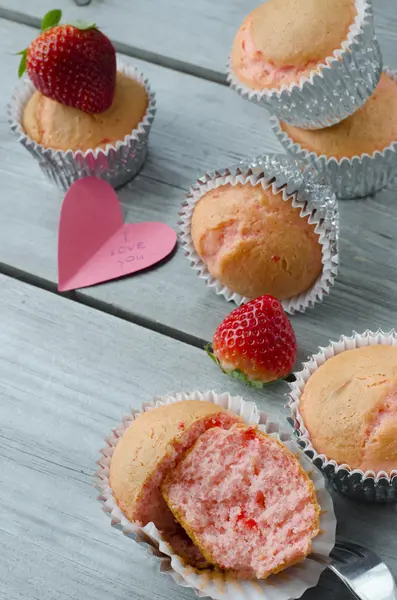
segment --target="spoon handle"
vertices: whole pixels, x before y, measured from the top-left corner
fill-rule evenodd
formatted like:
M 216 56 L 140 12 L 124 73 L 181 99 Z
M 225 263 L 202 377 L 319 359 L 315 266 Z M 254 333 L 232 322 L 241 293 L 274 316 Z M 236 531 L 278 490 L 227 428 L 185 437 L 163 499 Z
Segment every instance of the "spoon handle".
M 338 561 L 334 558 L 330 557 L 326 557 L 316 554 L 312 553 L 309 558 L 316 562 L 323 565 L 337 576 L 347 588 L 350 592 L 355 600 L 366 600 L 358 595 L 351 587 L 347 579 L 341 573 L 337 566 Z

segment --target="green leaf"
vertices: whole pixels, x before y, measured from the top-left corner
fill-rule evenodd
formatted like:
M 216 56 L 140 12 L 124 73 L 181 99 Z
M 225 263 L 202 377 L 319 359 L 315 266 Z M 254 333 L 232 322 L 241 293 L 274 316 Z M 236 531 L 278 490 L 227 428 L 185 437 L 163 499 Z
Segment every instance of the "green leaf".
M 265 384 L 259 381 L 252 380 L 247 377 L 243 372 L 238 369 L 235 369 L 229 373 L 232 377 L 244 383 L 251 388 L 255 389 L 259 389 L 263 387 L 264 387 Z
M 19 66 L 18 73 L 18 77 L 21 78 L 25 72 L 26 70 L 26 64 L 27 54 L 27 50 L 24 50 L 17 54 L 21 55 L 21 60 Z
M 203 347 L 205 351 L 208 355 L 217 365 L 223 373 L 245 384 L 249 387 L 255 389 L 260 389 L 277 381 L 263 382 L 256 380 L 249 379 L 241 370 L 237 369 L 230 370 L 226 371 L 222 366 L 218 358 L 214 355 L 213 350 L 211 344 L 207 344 Z M 288 379 L 291 375 L 291 374 L 286 377 L 281 379 Z
M 247 382 L 247 377 L 238 369 L 234 369 L 228 373 L 231 377 L 245 383 Z
M 213 350 L 211 344 L 206 344 L 204 347 L 204 349 L 208 356 L 217 364 L 218 364 L 218 361 L 214 354 L 213 355 Z
M 71 23 L 71 25 L 75 27 L 80 30 L 86 30 L 95 29 L 96 27 L 96 23 L 94 23 L 86 21 L 77 20 L 77 21 Z
M 268 385 L 268 383 L 263 383 L 259 381 L 249 380 L 247 380 L 246 383 L 250 388 L 257 389 L 261 389 L 266 385 Z
M 58 9 L 55 9 L 50 11 L 43 17 L 41 25 L 41 31 L 44 31 L 58 25 L 62 17 L 62 11 Z

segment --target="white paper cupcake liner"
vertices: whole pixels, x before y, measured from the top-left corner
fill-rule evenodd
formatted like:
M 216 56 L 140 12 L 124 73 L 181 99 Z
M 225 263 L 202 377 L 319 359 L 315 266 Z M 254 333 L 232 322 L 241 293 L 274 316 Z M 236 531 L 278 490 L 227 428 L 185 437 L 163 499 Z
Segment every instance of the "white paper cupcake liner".
M 119 187 L 137 175 L 144 163 L 148 148 L 148 136 L 155 116 L 156 108 L 155 96 L 149 86 L 148 80 L 133 67 L 118 60 L 117 69 L 129 77 L 135 80 L 145 88 L 148 98 L 148 107 L 142 120 L 133 131 L 115 144 L 107 144 L 106 148 L 90 149 L 86 151 L 76 151 L 70 150 L 64 151 L 46 148 L 32 140 L 25 132 L 22 126 L 22 120 L 24 108 L 35 90 L 30 78 L 26 77 L 15 91 L 8 109 L 10 128 L 18 135 L 18 140 L 32 155 L 38 162 L 46 176 L 58 186 L 66 191 L 75 180 L 88 176 L 94 176 L 102 178 L 115 188 Z
M 279 89 L 253 90 L 239 81 L 229 61 L 227 78 L 232 88 L 244 97 L 263 106 L 282 120 L 292 125 L 308 129 L 319 129 L 338 123 L 356 111 L 372 94 L 378 83 L 382 67 L 382 57 L 374 30 L 372 4 L 371 0 L 356 0 L 357 17 L 351 26 L 347 38 L 338 49 L 319 66 L 318 70 L 312 72 L 309 78 L 304 77 L 297 83 L 292 83 L 288 86 L 284 84 Z
M 363 197 L 373 193 L 388 185 L 397 174 L 397 140 L 385 148 L 382 152 L 376 151 L 371 155 L 364 153 L 360 156 L 339 159 L 317 154 L 304 149 L 300 144 L 294 142 L 281 127 L 278 119 L 271 117 L 273 131 L 284 148 L 296 161 L 310 167 L 323 176 L 325 180 L 334 190 L 337 198 L 352 198 Z M 397 83 L 397 73 L 386 68 L 383 71 Z
M 274 193 L 282 190 L 283 200 L 300 209 L 301 217 L 316 225 L 315 231 L 319 236 L 319 241 L 322 247 L 323 271 L 311 289 L 281 302 L 286 313 L 304 312 L 308 307 L 313 307 L 315 303 L 323 300 L 324 295 L 329 293 L 337 275 L 339 263 L 338 247 L 339 217 L 337 202 L 333 193 L 327 186 L 323 186 L 316 177 L 309 173 L 303 176 L 296 163 L 282 155 L 265 155 L 235 166 L 207 173 L 192 185 L 183 204 L 179 222 L 181 243 L 187 257 L 192 267 L 210 288 L 214 288 L 216 294 L 238 305 L 243 304 L 252 299 L 238 294 L 213 277 L 195 250 L 191 234 L 191 225 L 194 208 L 202 196 L 210 190 L 226 184 L 250 183 L 254 185 L 261 185 L 265 189 L 271 187 Z
M 212 402 L 242 417 L 247 424 L 258 425 L 260 430 L 266 432 L 284 443 L 296 456 L 314 484 L 321 511 L 320 518 L 320 533 L 312 542 L 312 552 L 327 557 L 335 544 L 336 521 L 331 497 L 325 487 L 324 478 L 298 448 L 292 440 L 289 432 L 280 430 L 278 425 L 270 421 L 264 412 L 260 411 L 254 403 L 244 401 L 242 397 L 232 397 L 227 392 L 219 395 L 212 391 L 204 393 L 196 391 L 187 393 L 172 393 L 162 397 L 156 397 L 153 402 L 143 404 L 142 410 L 133 410 L 111 434 L 106 440 L 107 446 L 101 450 L 101 457 L 98 462 L 99 469 L 96 475 L 100 492 L 99 498 L 103 510 L 111 519 L 111 525 L 136 541 L 146 549 L 149 554 L 156 556 L 159 560 L 161 571 L 169 574 L 179 586 L 192 588 L 199 597 L 209 596 L 215 600 L 288 600 L 299 597 L 308 589 L 316 585 L 325 567 L 308 558 L 298 565 L 289 568 L 280 574 L 263 581 L 237 580 L 224 574 L 221 576 L 209 570 L 198 571 L 186 565 L 180 557 L 174 554 L 172 549 L 152 522 L 141 528 L 127 519 L 118 506 L 113 496 L 109 481 L 109 471 L 111 459 L 115 447 L 131 423 L 140 413 L 162 405 L 188 400 L 198 400 Z
M 319 352 L 311 357 L 304 363 L 301 372 L 295 373 L 296 379 L 293 383 L 289 383 L 290 389 L 287 407 L 289 414 L 289 420 L 294 428 L 297 439 L 299 445 L 316 466 L 322 470 L 336 490 L 354 499 L 368 502 L 385 503 L 397 502 L 397 469 L 389 474 L 385 472 L 364 471 L 357 469 L 352 469 L 346 464 L 339 464 L 316 451 L 311 442 L 310 437 L 299 411 L 300 397 L 309 378 L 326 360 L 347 350 L 370 345 L 380 344 L 397 346 L 397 333 L 394 329 L 386 333 L 380 330 L 373 332 L 367 329 L 362 335 L 354 332 L 352 336 L 348 337 L 342 335 L 337 343 L 332 341 L 328 347 L 320 347 Z

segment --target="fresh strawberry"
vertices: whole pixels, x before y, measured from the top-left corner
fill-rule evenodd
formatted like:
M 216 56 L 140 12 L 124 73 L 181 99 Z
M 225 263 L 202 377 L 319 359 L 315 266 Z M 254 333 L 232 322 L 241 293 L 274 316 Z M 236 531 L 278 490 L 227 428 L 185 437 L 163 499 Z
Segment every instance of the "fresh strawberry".
M 244 381 L 253 387 L 260 387 L 264 384 L 288 376 L 295 362 L 297 349 L 295 334 L 290 322 L 279 301 L 272 296 L 264 295 L 249 302 L 231 312 L 218 327 L 214 335 L 212 350 L 207 347 L 207 351 L 225 373 Z
M 65 105 L 71 106 L 84 112 L 94 114 L 106 111 L 113 103 L 116 81 L 116 59 L 115 50 L 109 39 L 97 29 L 95 24 L 82 23 L 59 25 L 62 14 L 60 10 L 49 11 L 42 21 L 42 33 L 31 43 L 27 49 L 19 53 L 22 57 L 19 70 L 20 78 L 26 70 L 36 89 L 44 95 Z

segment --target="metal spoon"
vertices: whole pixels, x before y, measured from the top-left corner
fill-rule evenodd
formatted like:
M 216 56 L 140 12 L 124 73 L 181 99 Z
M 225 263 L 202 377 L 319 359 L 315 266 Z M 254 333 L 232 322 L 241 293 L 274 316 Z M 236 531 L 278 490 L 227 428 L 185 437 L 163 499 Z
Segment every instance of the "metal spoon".
M 341 580 L 351 592 L 356 600 L 397 600 L 397 588 L 393 577 L 389 569 L 383 561 L 372 551 L 360 545 L 348 542 L 337 542 L 329 557 L 326 558 L 315 554 L 309 555 L 313 560 L 323 564 L 341 579 Z

